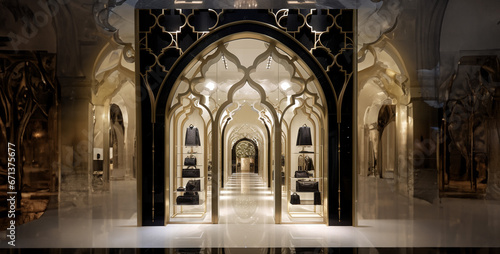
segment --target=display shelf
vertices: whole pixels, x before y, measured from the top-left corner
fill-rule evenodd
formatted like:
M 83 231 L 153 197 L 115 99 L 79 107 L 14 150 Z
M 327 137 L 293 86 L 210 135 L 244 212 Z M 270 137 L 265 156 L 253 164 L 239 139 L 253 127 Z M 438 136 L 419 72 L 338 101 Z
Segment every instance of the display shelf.
M 200 200 L 199 203 L 200 204 L 180 204 L 180 205 L 176 203 L 176 206 L 191 206 L 189 207 L 198 206 L 203 206 L 205 205 L 205 201 L 204 200 Z
M 319 154 L 315 153 L 320 150 L 319 146 L 310 149 L 312 151 L 305 150 L 292 152 L 290 162 L 291 168 L 288 168 L 286 175 L 287 176 L 286 195 L 288 216 L 295 217 L 295 214 L 300 214 L 300 218 L 316 218 L 321 217 L 321 212 L 323 209 L 323 200 L 321 199 L 319 204 L 315 204 L 314 200 L 315 192 L 317 191 L 296 191 L 296 183 L 299 181 L 305 181 L 316 182 L 318 186 L 318 193 L 323 189 L 323 178 L 321 173 L 322 165 Z M 291 204 L 291 196 L 295 193 L 300 196 L 300 203 L 296 204 Z M 295 177 L 295 171 L 301 171 L 309 173 L 307 177 Z M 324 194 L 320 194 L 321 198 Z
M 181 146 L 177 151 L 176 156 L 175 170 L 173 170 L 173 190 L 171 193 L 173 200 L 172 218 L 176 217 L 179 218 L 191 218 L 196 219 L 191 222 L 197 222 L 197 218 L 202 218 L 207 210 L 207 173 L 205 153 L 198 147 L 187 147 Z M 199 182 L 199 189 L 195 191 L 189 190 L 177 190 L 177 188 L 182 187 L 186 188 L 187 183 L 192 180 Z M 194 170 L 199 170 L 199 176 L 182 176 L 183 170 L 188 169 Z M 190 203 L 187 193 L 192 193 L 196 191 L 198 198 L 198 203 Z M 192 158 L 196 158 L 196 165 L 190 166 L 184 165 L 185 158 Z M 181 204 L 177 204 L 177 198 L 182 197 L 186 197 Z
M 203 192 L 206 190 L 202 189 L 198 191 L 181 191 L 175 190 L 174 193 L 179 194 L 180 194 L 183 193 L 181 194 L 188 192 Z
M 317 153 L 314 151 L 299 151 L 301 152 L 296 152 L 292 154 L 294 155 L 314 155 Z
M 302 201 L 298 204 L 291 204 L 289 205 L 296 206 L 302 206 L 300 205 L 309 206 L 321 206 L 321 204 L 314 204 L 314 200 L 300 200 Z

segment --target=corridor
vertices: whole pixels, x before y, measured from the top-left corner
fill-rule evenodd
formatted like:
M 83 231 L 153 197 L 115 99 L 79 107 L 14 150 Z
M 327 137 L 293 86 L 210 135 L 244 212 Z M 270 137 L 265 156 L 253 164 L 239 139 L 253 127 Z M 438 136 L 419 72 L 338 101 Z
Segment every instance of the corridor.
M 274 205 L 272 192 L 266 185 L 262 178 L 258 174 L 252 173 L 246 173 L 234 173 L 229 179 L 223 190 L 220 191 L 220 224 L 273 224 L 274 220 L 273 217 L 274 213 L 273 209 Z

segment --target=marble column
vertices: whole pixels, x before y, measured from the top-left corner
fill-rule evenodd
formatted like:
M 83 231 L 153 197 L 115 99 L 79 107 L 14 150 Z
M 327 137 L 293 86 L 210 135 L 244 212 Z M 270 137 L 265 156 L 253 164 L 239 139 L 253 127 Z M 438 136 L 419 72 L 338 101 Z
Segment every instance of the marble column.
M 61 167 L 59 181 L 60 208 L 73 207 L 83 207 L 89 204 L 90 200 L 91 186 L 91 170 L 93 139 L 93 122 L 92 111 L 90 82 L 81 78 L 58 78 L 61 85 L 61 130 L 60 134 L 62 150 L 61 153 Z
M 93 148 L 102 149 L 101 158 L 103 161 L 103 176 L 104 185 L 102 189 L 107 191 L 109 188 L 109 169 L 110 161 L 109 138 L 109 103 L 105 103 L 104 105 L 95 105 L 95 116 L 96 122 L 94 126 L 94 141 Z

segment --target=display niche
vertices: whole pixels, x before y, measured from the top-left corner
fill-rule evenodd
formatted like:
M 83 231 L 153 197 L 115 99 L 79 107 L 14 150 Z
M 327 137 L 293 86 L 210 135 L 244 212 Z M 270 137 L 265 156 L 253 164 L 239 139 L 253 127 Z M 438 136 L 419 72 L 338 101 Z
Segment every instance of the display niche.
M 283 171 L 285 176 L 285 183 L 283 187 L 286 191 L 282 191 L 285 209 L 284 222 L 297 223 L 320 223 L 324 222 L 324 209 L 325 187 L 323 170 L 324 166 L 323 149 L 323 127 L 324 123 L 321 110 L 317 106 L 313 105 L 311 100 L 298 99 L 296 102 L 299 106 L 288 115 L 285 115 L 285 120 L 282 124 L 284 133 L 284 144 L 283 149 L 285 150 Z
M 170 191 L 170 216 L 170 222 L 197 222 L 199 223 L 212 221 L 209 214 L 210 209 L 209 180 L 209 169 L 210 165 L 207 154 L 209 150 L 206 143 L 207 131 L 210 124 L 206 117 L 203 113 L 203 109 L 197 106 L 198 101 L 188 97 L 182 100 L 183 106 L 178 108 L 172 116 L 175 120 L 171 122 L 169 133 L 171 144 L 174 148 L 171 152 L 171 163 L 170 180 L 172 188 Z

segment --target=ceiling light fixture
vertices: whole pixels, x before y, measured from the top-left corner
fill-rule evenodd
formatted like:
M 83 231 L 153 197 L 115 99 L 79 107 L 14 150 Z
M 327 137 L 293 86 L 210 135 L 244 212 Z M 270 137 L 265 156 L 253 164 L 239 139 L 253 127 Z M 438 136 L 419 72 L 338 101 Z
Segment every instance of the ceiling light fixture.
M 224 55 L 222 52 L 222 59 L 225 69 L 228 69 L 228 66 Z
M 209 89 L 211 91 L 213 91 L 215 88 L 215 83 L 213 81 L 209 81 L 208 83 L 207 81 L 206 88 Z
M 281 86 L 282 90 L 286 90 L 291 87 L 290 83 L 286 81 L 282 81 L 284 82 L 281 82 Z
M 272 55 L 271 53 L 268 59 L 267 66 L 266 64 L 266 69 L 270 69 L 272 61 Z

